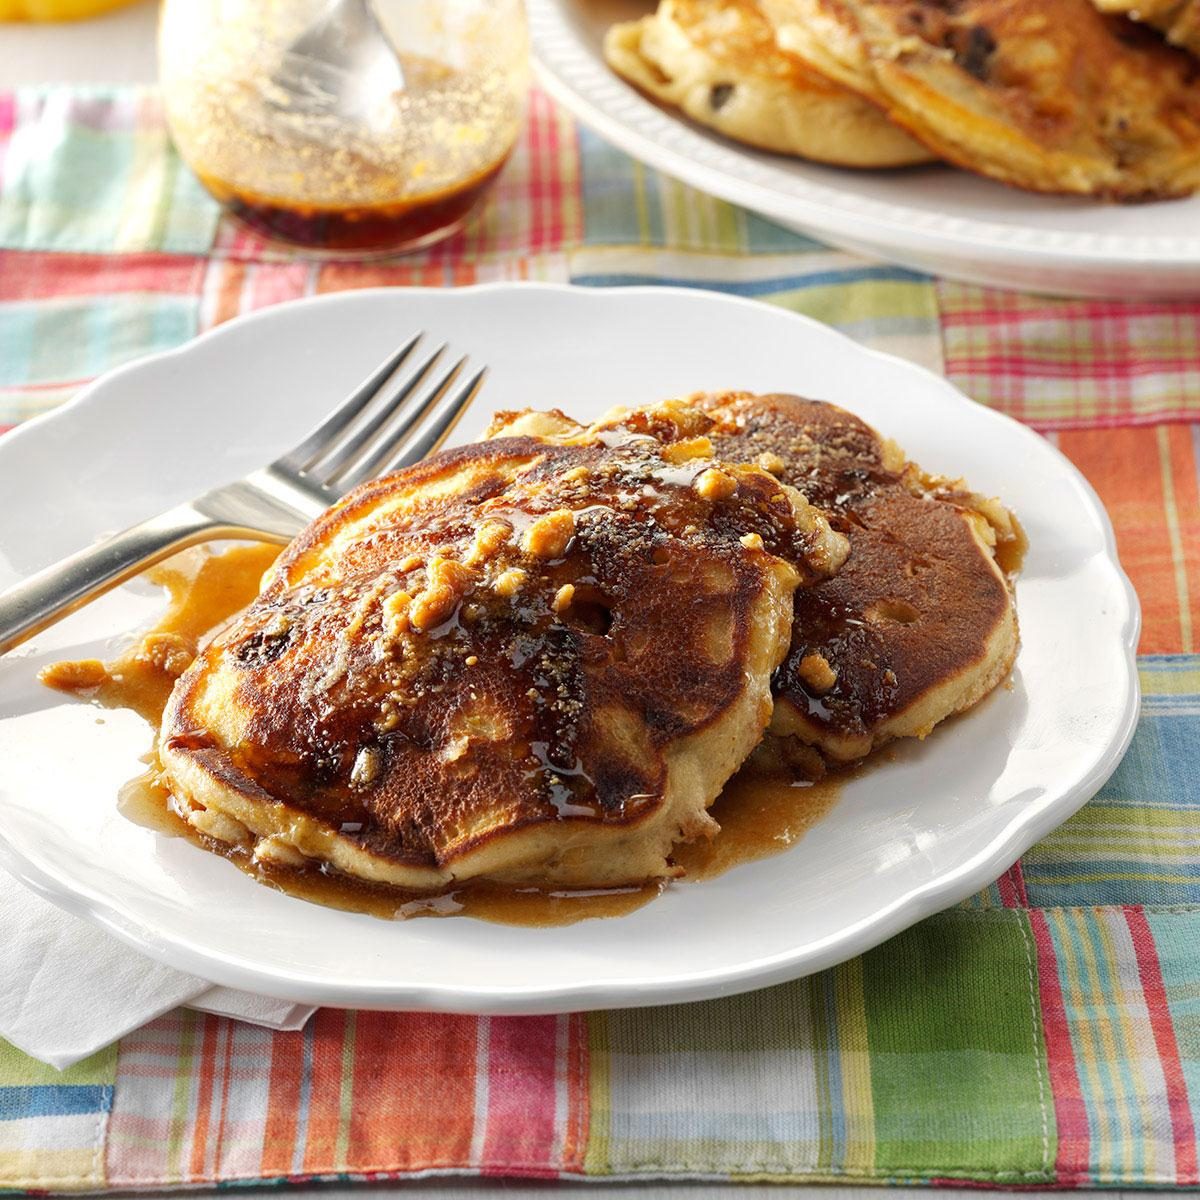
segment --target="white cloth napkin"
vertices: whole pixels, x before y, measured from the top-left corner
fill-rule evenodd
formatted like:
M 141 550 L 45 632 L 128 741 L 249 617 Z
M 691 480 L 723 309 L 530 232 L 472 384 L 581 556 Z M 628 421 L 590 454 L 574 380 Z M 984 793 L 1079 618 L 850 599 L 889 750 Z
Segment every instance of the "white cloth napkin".
M 0 1035 L 28 1055 L 61 1070 L 180 1005 L 280 1030 L 301 1029 L 315 1010 L 310 1007 L 239 992 L 175 970 L 148 959 L 91 924 L 70 915 L 37 896 L 0 869 Z

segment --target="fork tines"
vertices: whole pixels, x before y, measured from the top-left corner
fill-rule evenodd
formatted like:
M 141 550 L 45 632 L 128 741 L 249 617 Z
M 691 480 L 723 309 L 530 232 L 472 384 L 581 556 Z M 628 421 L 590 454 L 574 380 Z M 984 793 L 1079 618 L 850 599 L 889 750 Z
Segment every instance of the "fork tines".
M 425 334 L 419 333 L 398 349 L 299 445 L 276 463 L 277 467 L 302 474 L 340 493 L 378 475 L 408 466 L 431 454 L 445 441 L 482 384 L 487 368 L 475 372 L 464 384 L 454 387 L 469 361 L 465 356 L 436 376 L 435 370 L 449 348 L 445 344 L 424 358 L 413 368 L 404 370 Z M 388 388 L 394 377 L 399 386 Z

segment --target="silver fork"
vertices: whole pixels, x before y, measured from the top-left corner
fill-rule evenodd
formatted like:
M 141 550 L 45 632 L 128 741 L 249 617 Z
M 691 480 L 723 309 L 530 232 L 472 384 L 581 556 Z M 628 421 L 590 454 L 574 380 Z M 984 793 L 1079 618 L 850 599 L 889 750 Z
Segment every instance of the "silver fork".
M 444 345 L 419 363 L 387 401 L 371 406 L 395 373 L 410 359 L 424 335 L 419 333 L 393 354 L 298 445 L 268 465 L 232 483 L 220 486 L 75 554 L 0 593 L 0 655 L 101 594 L 180 549 L 211 539 L 234 538 L 286 542 L 355 485 L 424 459 L 444 442 L 482 385 L 486 366 L 455 388 L 468 360 L 464 356 L 427 386 L 426 381 L 449 348 Z

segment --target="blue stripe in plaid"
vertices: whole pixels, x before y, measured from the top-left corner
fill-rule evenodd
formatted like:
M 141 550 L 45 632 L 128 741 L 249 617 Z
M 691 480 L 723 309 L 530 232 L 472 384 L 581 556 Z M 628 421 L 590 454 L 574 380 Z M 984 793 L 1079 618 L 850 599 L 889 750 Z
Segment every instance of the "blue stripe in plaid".
M 1145 687 L 1142 716 L 1131 749 L 1115 773 L 1090 804 L 1028 852 L 1022 861 L 1029 901 L 1033 907 L 1139 904 L 1150 905 L 1200 904 L 1200 778 L 1195 751 L 1200 742 L 1200 693 L 1185 691 L 1200 674 L 1200 656 L 1175 656 L 1148 656 L 1139 662 Z
M 47 1085 L 26 1087 L 16 1086 L 0 1087 L 0 1121 L 10 1121 L 38 1117 L 74 1115 L 107 1112 L 112 1107 L 113 1090 L 111 1086 L 89 1085 Z
M 573 276 L 571 281 L 578 285 L 593 287 L 634 286 L 654 285 L 716 290 L 748 298 L 826 286 L 833 286 L 863 282 L 894 281 L 913 283 L 926 283 L 925 277 L 902 268 L 883 265 L 875 266 L 865 265 L 860 267 L 785 276 L 760 280 L 739 281 L 677 278 L 629 273 L 596 274 Z

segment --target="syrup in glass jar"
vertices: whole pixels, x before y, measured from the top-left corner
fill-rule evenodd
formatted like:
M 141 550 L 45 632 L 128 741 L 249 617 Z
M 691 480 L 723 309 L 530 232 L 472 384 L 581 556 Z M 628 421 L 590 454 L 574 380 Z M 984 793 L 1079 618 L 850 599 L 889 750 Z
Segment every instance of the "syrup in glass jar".
M 524 116 L 529 70 L 528 34 L 522 0 L 165 0 L 160 25 L 160 71 L 167 117 L 178 151 L 213 195 L 256 232 L 326 254 L 390 253 L 427 246 L 463 224 L 503 167 L 519 135 Z

